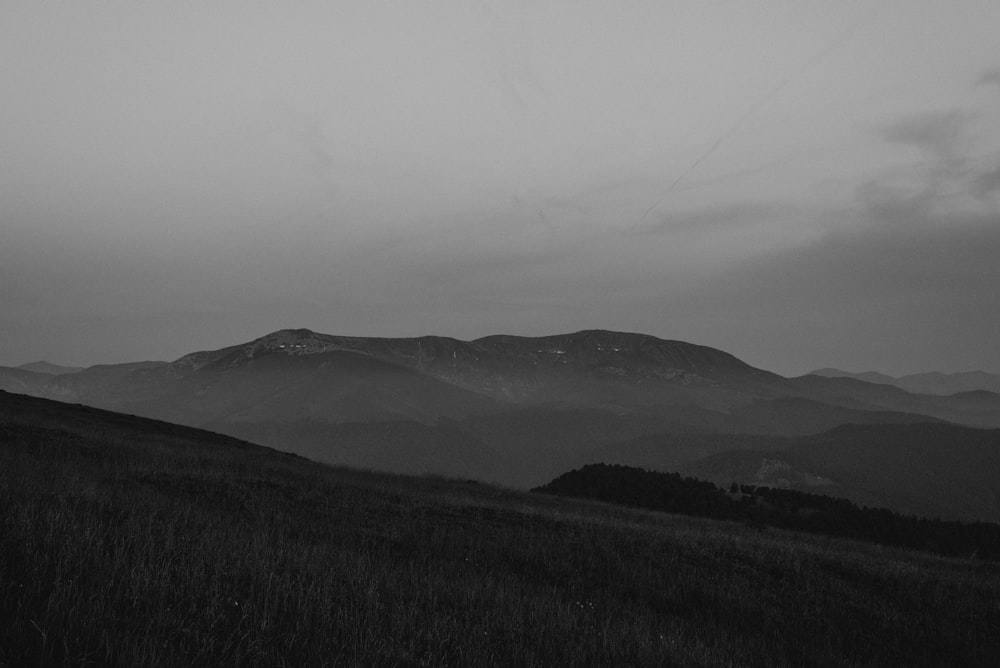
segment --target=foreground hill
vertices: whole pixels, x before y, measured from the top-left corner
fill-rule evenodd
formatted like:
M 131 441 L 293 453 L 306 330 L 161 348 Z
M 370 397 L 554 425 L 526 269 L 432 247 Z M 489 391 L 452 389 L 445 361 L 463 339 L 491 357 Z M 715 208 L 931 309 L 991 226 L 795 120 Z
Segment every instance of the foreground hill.
M 102 411 L 2 393 L 0 397 L 0 663 L 8 665 L 219 666 L 223 665 L 474 666 L 624 665 L 641 666 L 770 665 L 993 665 L 1000 651 L 999 569 L 986 562 L 944 558 L 836 539 L 520 493 L 433 478 L 408 478 L 335 469 L 214 434 Z

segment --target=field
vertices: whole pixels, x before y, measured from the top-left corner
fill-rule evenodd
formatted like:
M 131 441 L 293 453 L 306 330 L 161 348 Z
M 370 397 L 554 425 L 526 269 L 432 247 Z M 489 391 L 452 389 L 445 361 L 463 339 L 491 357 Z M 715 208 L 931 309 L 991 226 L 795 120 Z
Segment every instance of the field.
M 611 666 L 998 665 L 1000 643 L 1000 564 L 980 560 L 954 559 L 832 538 L 511 491 L 469 482 L 395 476 L 333 468 L 198 430 L 0 393 L 0 666 L 494 666 Z

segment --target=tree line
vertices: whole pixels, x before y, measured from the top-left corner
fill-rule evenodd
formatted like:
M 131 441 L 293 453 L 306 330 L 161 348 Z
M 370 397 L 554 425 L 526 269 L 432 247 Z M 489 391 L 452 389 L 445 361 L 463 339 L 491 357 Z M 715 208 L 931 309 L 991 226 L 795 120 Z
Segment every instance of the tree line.
M 710 482 L 666 472 L 656 472 L 628 466 L 603 464 L 588 465 L 564 474 L 532 492 L 584 498 L 653 510 L 816 533 L 862 540 L 887 545 L 927 551 L 948 556 L 960 556 L 995 560 L 1000 558 L 1000 525 L 983 522 L 968 523 L 903 515 L 888 509 L 861 507 L 848 500 L 793 490 L 732 483 L 727 491 Z

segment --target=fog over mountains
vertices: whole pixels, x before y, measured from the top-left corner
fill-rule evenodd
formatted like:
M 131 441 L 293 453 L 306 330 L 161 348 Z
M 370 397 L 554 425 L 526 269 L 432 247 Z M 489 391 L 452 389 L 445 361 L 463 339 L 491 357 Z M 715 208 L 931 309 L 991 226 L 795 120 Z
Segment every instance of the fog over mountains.
M 790 379 L 752 366 L 721 350 L 639 334 L 596 330 L 544 337 L 494 336 L 465 341 L 445 337 L 381 338 L 332 336 L 303 329 L 288 329 L 218 350 L 194 352 L 171 362 L 147 361 L 95 366 L 73 373 L 38 365 L 0 368 L 0 389 L 114 410 L 212 430 L 331 463 L 408 473 L 433 473 L 524 487 L 539 485 L 572 468 L 598 461 L 696 473 L 726 485 L 730 480 L 811 489 L 911 512 L 960 518 L 1000 520 L 1000 499 L 994 482 L 1000 474 L 1000 394 L 980 389 L 949 394 L 912 392 L 898 386 L 825 372 Z

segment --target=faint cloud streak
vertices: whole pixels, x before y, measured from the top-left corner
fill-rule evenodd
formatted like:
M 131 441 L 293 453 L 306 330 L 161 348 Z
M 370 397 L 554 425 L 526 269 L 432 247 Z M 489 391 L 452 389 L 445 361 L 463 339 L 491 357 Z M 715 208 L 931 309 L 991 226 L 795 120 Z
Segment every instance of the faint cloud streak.
M 914 147 L 935 157 L 952 161 L 959 159 L 962 148 L 962 140 L 966 129 L 972 117 L 966 112 L 955 110 L 931 112 L 898 120 L 882 127 L 879 134 L 885 141 Z
M 624 236 L 640 236 L 670 234 L 686 231 L 706 231 L 710 229 L 729 228 L 788 216 L 796 209 L 789 204 L 774 202 L 738 202 L 727 205 L 705 208 L 694 211 L 679 212 L 661 215 L 658 221 L 648 223 L 623 231 Z
M 1000 89 L 1000 68 L 996 68 L 985 71 L 977 80 L 976 83 L 976 87 L 985 86 L 996 86 Z

